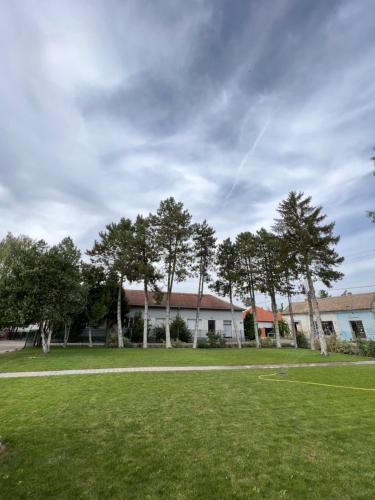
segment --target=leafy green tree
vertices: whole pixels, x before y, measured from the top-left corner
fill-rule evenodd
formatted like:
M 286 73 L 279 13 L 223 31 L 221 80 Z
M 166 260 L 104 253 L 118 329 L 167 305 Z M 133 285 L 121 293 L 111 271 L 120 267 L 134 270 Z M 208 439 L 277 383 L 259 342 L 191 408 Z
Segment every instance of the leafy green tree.
M 106 230 L 99 233 L 99 240 L 95 242 L 94 246 L 91 251 L 86 252 L 90 255 L 93 262 L 101 264 L 106 270 L 108 274 L 116 275 L 118 282 L 117 305 L 117 325 L 118 347 L 123 349 L 124 345 L 122 322 L 122 314 L 121 307 L 122 303 L 123 285 L 124 280 L 131 282 L 136 279 L 134 261 L 134 227 L 130 219 L 122 218 L 118 223 L 111 223 L 106 226 Z
M 277 308 L 276 297 L 278 293 L 285 294 L 285 283 L 282 264 L 280 254 L 280 240 L 276 235 L 262 228 L 257 233 L 258 245 L 257 246 L 258 252 L 257 256 L 258 278 L 256 286 L 261 293 L 268 294 L 271 300 L 271 304 L 276 342 L 277 348 L 281 348 L 280 332 L 277 317 L 278 312 Z
M 330 297 L 330 296 L 327 290 L 322 289 L 322 290 L 319 291 L 319 298 L 326 298 Z
M 38 271 L 36 278 L 36 297 L 38 302 L 39 322 L 41 326 L 41 335 L 43 352 L 49 352 L 53 326 L 61 322 L 65 324 L 71 321 L 75 314 L 83 309 L 85 297 L 83 288 L 81 282 L 81 253 L 68 236 L 62 240 L 59 244 L 53 246 L 41 255 Z
M 0 241 L 0 326 L 5 327 L 27 326 L 38 322 L 38 302 L 35 276 L 39 273 L 38 272 L 42 255 L 47 251 L 47 244 L 42 240 L 37 241 L 23 235 L 17 237 L 9 233 L 4 239 Z
M 159 240 L 156 236 L 155 226 L 153 224 L 153 216 L 145 217 L 138 215 L 134 227 L 134 239 L 133 244 L 135 281 L 142 281 L 143 285 L 145 299 L 144 306 L 143 339 L 143 348 L 147 348 L 147 340 L 149 317 L 149 291 L 159 293 L 158 282 L 162 277 L 162 275 L 157 268 L 157 264 L 160 260 L 161 256 L 161 249 L 159 245 Z
M 216 254 L 216 269 L 217 279 L 210 287 L 218 294 L 225 297 L 229 297 L 231 310 L 232 322 L 231 321 L 232 337 L 234 333 L 239 348 L 242 347 L 239 333 L 236 326 L 234 314 L 233 298 L 236 290 L 236 285 L 238 281 L 237 253 L 235 244 L 231 240 L 230 238 L 227 238 L 218 246 Z
M 343 274 L 335 269 L 343 262 L 344 258 L 339 256 L 334 247 L 339 242 L 339 237 L 333 234 L 335 223 L 325 223 L 326 216 L 322 212 L 322 207 L 315 207 L 311 205 L 311 197 L 305 197 L 302 192 L 298 193 L 292 191 L 285 200 L 281 202 L 278 208 L 279 217 L 275 222 L 275 229 L 277 233 L 288 239 L 290 246 L 294 248 L 295 254 L 295 264 L 298 272 L 306 278 L 308 289 L 317 326 L 322 355 L 328 355 L 327 348 L 314 286 L 314 281 L 321 280 L 325 286 L 330 287 L 332 283 L 342 278 Z
M 193 348 L 197 347 L 198 334 L 200 314 L 200 309 L 203 296 L 205 283 L 209 283 L 211 278 L 210 273 L 214 266 L 216 240 L 215 235 L 215 230 L 209 226 L 205 219 L 202 224 L 194 224 L 193 241 L 194 262 L 193 269 L 193 274 L 198 277 L 199 282 L 198 285 L 197 306 L 193 342 Z
M 170 303 L 174 282 L 181 282 L 188 276 L 192 258 L 192 246 L 191 242 L 192 230 L 191 217 L 190 213 L 186 210 L 181 202 L 177 202 L 171 197 L 161 202 L 156 214 L 151 220 L 156 229 L 157 244 L 161 251 L 161 259 L 167 284 L 166 301 L 166 347 L 171 349 L 170 320 Z
M 237 236 L 235 246 L 236 244 L 238 273 L 238 282 L 237 284 L 240 296 L 245 303 L 250 303 L 252 310 L 251 317 L 253 321 L 253 330 L 256 342 L 256 347 L 260 349 L 261 345 L 258 331 L 258 327 L 256 313 L 256 300 L 255 296 L 256 282 L 258 270 L 256 263 L 256 259 L 258 250 L 257 246 L 258 242 L 257 237 L 250 232 L 242 232 Z

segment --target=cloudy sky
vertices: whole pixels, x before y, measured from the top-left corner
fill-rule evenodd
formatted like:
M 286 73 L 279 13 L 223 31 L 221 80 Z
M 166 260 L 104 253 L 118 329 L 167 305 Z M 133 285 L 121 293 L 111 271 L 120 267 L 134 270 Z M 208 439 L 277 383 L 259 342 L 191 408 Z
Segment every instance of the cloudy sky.
M 251 1 L 225 0 L 71 0 L 0 0 L 0 172 L 0 237 L 8 231 L 44 238 L 53 244 L 69 233 L 84 251 L 107 222 L 155 210 L 160 200 L 171 195 L 184 202 L 197 221 L 206 218 L 217 229 L 219 239 L 271 224 L 278 203 L 292 188 L 312 195 L 314 203 L 323 205 L 328 217 L 335 220 L 341 239 L 339 250 L 347 258 L 343 267 L 346 277 L 335 288 L 356 287 L 375 284 L 375 228 L 365 216 L 366 209 L 375 208 L 375 180 L 370 159 L 375 140 L 375 12 L 373 0 L 304 0 Z M 193 285 L 189 283 L 179 287 L 188 291 Z

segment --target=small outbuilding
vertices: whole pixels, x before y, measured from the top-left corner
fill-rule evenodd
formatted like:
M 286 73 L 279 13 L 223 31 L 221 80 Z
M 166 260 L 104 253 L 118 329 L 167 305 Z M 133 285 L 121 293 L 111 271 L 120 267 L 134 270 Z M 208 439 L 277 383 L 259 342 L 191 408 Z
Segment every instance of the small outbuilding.
M 261 307 L 256 306 L 256 316 L 258 327 L 260 331 L 261 337 L 268 337 L 274 335 L 274 320 L 272 311 L 267 310 Z M 248 313 L 252 314 L 252 306 L 244 312 L 244 318 Z M 277 312 L 277 317 L 278 321 L 282 320 L 282 316 L 281 312 Z

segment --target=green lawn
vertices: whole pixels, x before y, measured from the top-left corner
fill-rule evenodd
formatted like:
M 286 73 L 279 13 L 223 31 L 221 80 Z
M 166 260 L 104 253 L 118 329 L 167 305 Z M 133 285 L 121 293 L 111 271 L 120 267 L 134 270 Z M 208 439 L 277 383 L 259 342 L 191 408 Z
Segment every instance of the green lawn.
M 44 355 L 40 349 L 26 349 L 14 353 L 0 354 L 0 371 L 14 371 L 60 369 L 98 368 L 115 367 L 150 366 L 203 365 L 251 364 L 314 362 L 370 359 L 340 354 L 333 354 L 326 358 L 321 356 L 319 352 L 302 349 L 284 348 L 279 350 L 268 348 L 258 350 L 254 348 L 245 348 L 241 350 L 235 348 L 215 349 L 173 349 L 151 348 L 147 350 L 131 348 L 119 349 L 110 349 L 103 347 L 70 347 L 66 349 L 54 347 L 48 355 Z
M 268 381 L 257 378 L 273 371 L 257 370 L 241 370 L 233 372 L 140 373 L 0 380 L 0 433 L 7 442 L 7 451 L 0 456 L 0 498 L 4 500 L 27 499 L 195 499 L 340 499 L 373 499 L 375 479 L 375 434 L 374 429 L 375 393 L 350 389 Z M 281 379 L 375 388 L 375 365 L 288 369 Z M 234 349 L 232 361 L 246 360 L 248 349 L 239 355 Z M 171 355 L 189 362 L 189 355 L 176 350 Z M 203 352 L 202 356 L 217 362 L 214 354 Z M 285 360 L 292 358 L 292 352 L 282 351 Z M 62 358 L 55 357 L 55 366 L 60 366 Z M 272 351 L 265 351 L 264 357 L 272 358 Z M 125 350 L 122 359 L 130 360 Z

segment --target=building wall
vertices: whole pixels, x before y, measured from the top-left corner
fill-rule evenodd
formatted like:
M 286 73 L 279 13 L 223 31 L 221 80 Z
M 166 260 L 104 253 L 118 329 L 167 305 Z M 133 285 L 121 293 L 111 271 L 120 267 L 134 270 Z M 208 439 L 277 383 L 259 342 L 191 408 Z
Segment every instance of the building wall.
M 374 312 L 369 310 L 365 311 L 350 311 L 328 312 L 322 312 L 321 317 L 322 321 L 332 321 L 334 326 L 335 332 L 337 336 L 344 340 L 352 340 L 353 336 L 350 321 L 354 321 L 357 320 L 362 321 L 367 338 L 371 339 L 375 339 L 375 319 Z M 300 323 L 302 332 L 306 335 L 310 337 L 310 326 L 308 314 L 294 314 L 295 321 Z M 290 316 L 283 316 L 290 326 L 291 326 Z
M 224 321 L 231 321 L 231 311 L 223 310 L 206 310 L 204 309 L 200 311 L 200 321 L 199 336 L 204 337 L 207 335 L 208 329 L 208 320 L 215 320 L 215 326 L 216 332 L 224 333 Z M 195 323 L 196 309 L 173 309 L 171 311 L 171 320 L 179 313 L 191 330 L 194 328 Z M 166 313 L 165 308 L 151 307 L 149 310 L 149 314 L 151 325 L 152 326 L 159 324 L 165 324 Z M 234 314 L 237 331 L 239 331 L 243 338 L 243 322 L 242 311 L 235 311 Z M 137 311 L 141 312 L 143 317 L 144 308 L 138 307 L 130 307 L 129 317 L 133 317 Z
M 294 321 L 299 323 L 299 327 L 298 331 L 300 331 L 309 337 L 310 335 L 310 323 L 308 313 L 302 314 L 294 314 Z M 332 321 L 336 335 L 340 336 L 341 332 L 341 327 L 337 317 L 337 313 L 327 312 L 322 312 L 321 317 L 322 321 Z M 291 329 L 291 323 L 290 316 L 284 315 L 282 316 L 287 322 Z
M 375 339 L 375 320 L 374 313 L 369 310 L 367 311 L 343 311 L 337 313 L 337 318 L 340 325 L 341 338 L 345 340 L 351 340 L 353 337 L 352 329 L 349 321 L 362 321 L 366 335 L 367 339 Z

